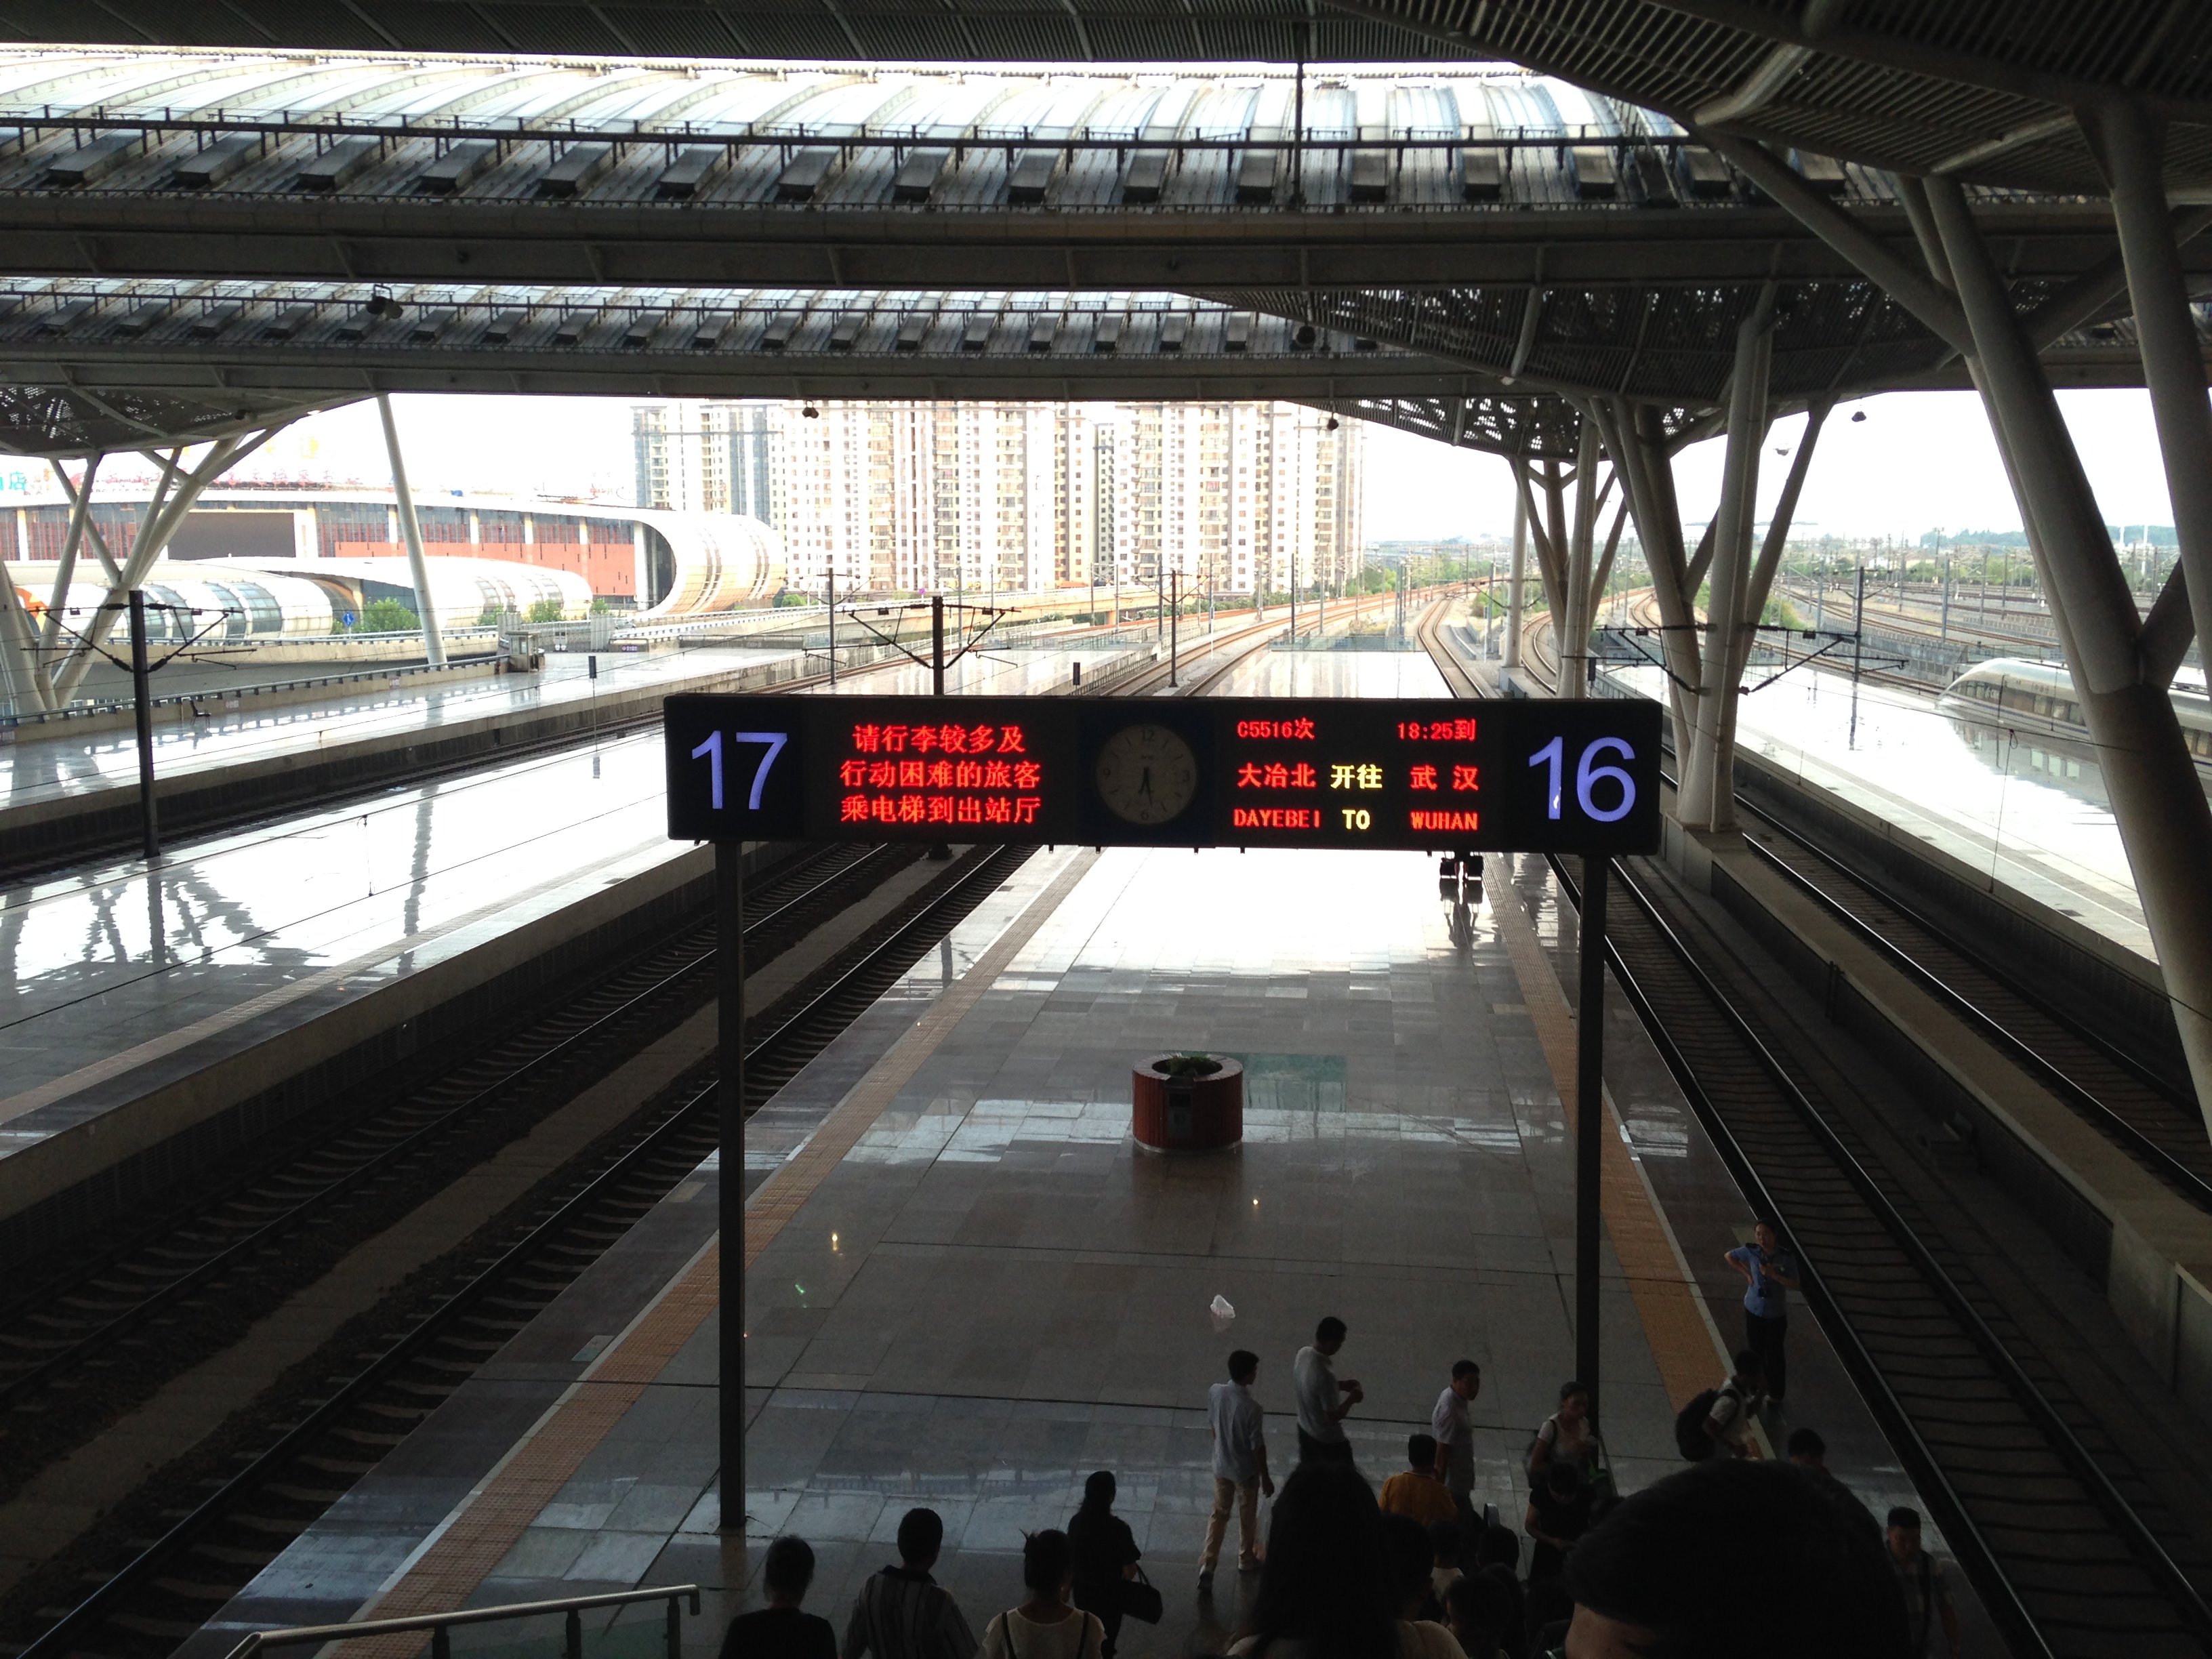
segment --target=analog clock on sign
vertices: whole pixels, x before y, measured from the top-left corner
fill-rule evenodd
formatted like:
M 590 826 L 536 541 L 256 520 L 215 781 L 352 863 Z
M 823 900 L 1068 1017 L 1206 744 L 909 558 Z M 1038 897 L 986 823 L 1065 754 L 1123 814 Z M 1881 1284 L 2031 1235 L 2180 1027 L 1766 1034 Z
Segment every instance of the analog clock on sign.
M 1100 750 L 1094 778 L 1100 796 L 1111 811 L 1126 822 L 1146 827 L 1163 824 L 1178 817 L 1194 798 L 1198 785 L 1198 763 L 1189 745 L 1175 731 L 1154 723 L 1144 722 L 1124 726 L 1107 738 Z

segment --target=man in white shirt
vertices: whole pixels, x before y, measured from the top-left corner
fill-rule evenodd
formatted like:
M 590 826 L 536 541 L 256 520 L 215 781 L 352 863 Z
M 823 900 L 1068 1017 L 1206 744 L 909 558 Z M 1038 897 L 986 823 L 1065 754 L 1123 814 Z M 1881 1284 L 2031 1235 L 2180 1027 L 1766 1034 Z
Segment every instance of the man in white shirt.
M 1312 1345 L 1300 1349 L 1293 1362 L 1301 1461 L 1352 1462 L 1352 1450 L 1341 1422 L 1364 1398 L 1364 1391 L 1358 1379 L 1337 1379 L 1331 1362 L 1346 1338 L 1347 1328 L 1341 1320 L 1332 1316 L 1320 1320 Z
M 1750 1437 L 1754 1417 L 1763 1401 L 1759 1356 L 1747 1348 L 1735 1354 L 1735 1371 L 1720 1388 L 1704 1425 L 1705 1432 L 1714 1443 L 1717 1452 L 1725 1457 L 1742 1458 L 1751 1455 Z
M 1450 1382 L 1440 1394 L 1432 1410 L 1431 1431 L 1437 1445 L 1435 1474 L 1444 1482 L 1457 1504 L 1462 1521 L 1472 1516 L 1471 1492 L 1474 1482 L 1474 1460 L 1472 1403 L 1480 1393 L 1481 1380 L 1479 1364 L 1464 1358 L 1452 1364 Z
M 1201 1591 L 1211 1586 L 1233 1501 L 1237 1510 L 1240 1544 L 1237 1571 L 1243 1574 L 1258 1571 L 1257 1503 L 1261 1492 L 1272 1495 L 1274 1486 L 1267 1468 L 1263 1429 L 1264 1410 L 1249 1392 L 1260 1363 L 1256 1354 L 1240 1349 L 1228 1357 L 1229 1381 L 1211 1386 L 1207 1409 L 1215 1496 L 1201 1557 L 1199 1581 Z

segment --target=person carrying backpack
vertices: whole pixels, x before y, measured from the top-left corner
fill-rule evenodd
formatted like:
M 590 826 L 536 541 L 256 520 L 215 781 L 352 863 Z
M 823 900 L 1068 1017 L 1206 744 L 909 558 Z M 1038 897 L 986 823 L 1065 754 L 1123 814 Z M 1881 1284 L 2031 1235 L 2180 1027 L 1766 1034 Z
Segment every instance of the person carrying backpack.
M 1735 1371 L 1717 1389 L 1705 1390 L 1691 1400 L 1677 1415 L 1674 1431 L 1679 1452 L 1688 1461 L 1703 1462 L 1717 1452 L 1734 1459 L 1749 1455 L 1751 1425 L 1761 1402 L 1759 1363 L 1757 1354 L 1747 1348 L 1735 1354 Z

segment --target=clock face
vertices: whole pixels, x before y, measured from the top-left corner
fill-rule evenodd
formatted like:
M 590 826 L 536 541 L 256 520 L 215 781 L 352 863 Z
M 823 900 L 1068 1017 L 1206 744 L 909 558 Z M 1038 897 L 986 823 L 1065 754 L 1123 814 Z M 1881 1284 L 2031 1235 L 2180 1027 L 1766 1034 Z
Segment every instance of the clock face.
M 1179 735 L 1164 726 L 1147 722 L 1125 726 L 1111 735 L 1101 747 L 1094 776 L 1098 793 L 1109 809 L 1126 822 L 1144 826 L 1157 826 L 1177 817 L 1194 799 L 1198 785 L 1198 763 L 1191 749 Z

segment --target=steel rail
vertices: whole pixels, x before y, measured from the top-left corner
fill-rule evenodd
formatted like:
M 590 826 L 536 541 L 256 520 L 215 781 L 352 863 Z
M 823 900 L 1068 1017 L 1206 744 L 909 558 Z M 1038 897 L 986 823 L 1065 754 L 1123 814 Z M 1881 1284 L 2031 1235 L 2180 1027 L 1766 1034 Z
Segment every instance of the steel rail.
M 2212 1212 L 2212 1182 L 2196 1173 L 1958 989 L 1886 937 L 1771 849 L 1746 836 L 1745 844 L 1774 870 L 1845 926 L 1850 932 L 1967 1024 L 1969 1027 L 2076 1111 L 2147 1164 L 2197 1206 Z M 1992 973 L 2039 1012 L 2117 1061 L 2166 1099 L 2179 1103 L 2171 1090 L 2113 1051 L 2110 1045 Z M 1942 931 L 1877 890 L 1880 900 L 1988 972 L 1988 968 Z M 2191 1103 L 2191 1121 L 2201 1122 Z M 1840 873 L 1860 879 L 1838 864 Z
M 637 1169 L 716 1110 L 720 1082 L 709 1082 L 696 1090 L 586 1184 L 410 1329 L 400 1340 L 334 1392 L 19 1652 L 16 1659 L 63 1659 L 113 1603 L 143 1582 L 232 1506 L 441 1334 L 451 1322 L 589 1211 Z M 997 881 L 1000 860 L 987 854 L 957 874 L 836 981 L 842 985 L 908 947 L 915 933 L 927 930 L 949 903 L 986 876 Z M 787 1019 L 766 1038 L 746 1044 L 745 1059 L 748 1077 L 769 1048 L 803 1033 L 796 1019 Z M 820 1007 L 824 999 L 817 995 L 806 1005 L 810 1012 Z
M 1806 849 L 1845 878 L 1867 888 L 1875 897 L 2045 1016 L 2065 1028 L 2070 1035 L 2097 1050 L 2104 1058 L 2198 1121 L 2198 1106 L 2193 1096 L 2151 1069 L 2102 1034 L 2084 1024 L 2016 979 L 1969 944 L 1906 901 L 1894 896 L 1886 883 L 1855 869 L 1740 793 L 1736 805 Z M 1789 873 L 1800 883 L 1808 880 L 1793 869 Z M 1832 896 L 1821 893 L 1822 901 L 1833 905 Z M 1757 849 L 1771 860 L 1776 856 L 1764 848 Z
M 694 957 L 586 1026 L 556 1042 L 431 1119 L 374 1157 L 331 1181 L 173 1280 L 163 1283 L 132 1307 L 0 1387 L 0 1409 L 7 1407 L 159 1312 L 222 1275 L 241 1261 L 270 1247 L 332 1201 L 407 1159 L 495 1099 L 618 1024 L 644 1004 L 664 996 L 712 964 L 714 953 L 711 948 Z M 878 847 L 840 867 L 745 927 L 747 940 L 762 936 L 823 894 L 881 860 L 887 849 Z
M 1629 871 L 1622 866 L 1619 879 L 1666 949 L 1790 1109 L 1927 1287 L 1934 1291 L 2108 1522 L 2122 1534 L 2136 1559 L 2200 1639 L 2212 1642 L 2212 1608 L 2086 1447 L 1905 1218 L 1819 1108 L 1803 1093 L 1723 990 L 1717 984 Z M 1752 1180 L 1746 1193 L 1768 1194 L 1719 1111 L 1689 1066 L 1685 1091 L 1718 1148 Z M 1689 1066 L 1639 985 L 1630 995 L 1646 1029 L 1670 1066 Z M 1607 939 L 1607 958 L 1625 991 L 1636 981 L 1616 943 Z M 2026 1613 L 2016 1589 L 1999 1568 L 2001 1618 L 2008 1615 L 2007 1602 Z M 1573 903 L 1580 891 L 1555 855 L 1551 866 Z M 1838 1325 L 1856 1348 L 1860 1339 L 1838 1313 Z M 1988 1542 L 1975 1527 L 1971 1534 L 1984 1550 Z M 1947 1478 L 1938 1490 L 1956 1498 Z M 1916 1430 L 1911 1443 L 1925 1448 Z M 1962 1506 L 1960 1518 L 1973 1525 Z

